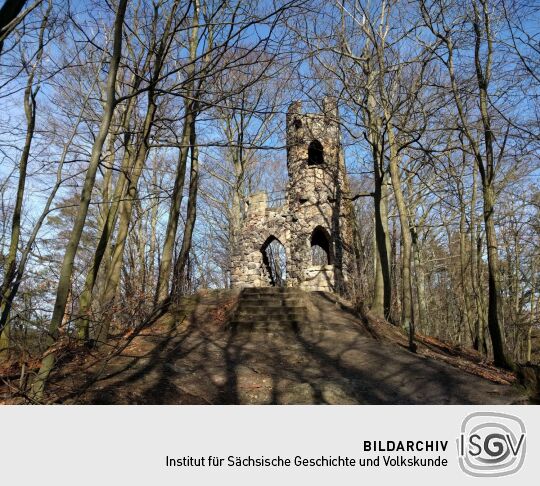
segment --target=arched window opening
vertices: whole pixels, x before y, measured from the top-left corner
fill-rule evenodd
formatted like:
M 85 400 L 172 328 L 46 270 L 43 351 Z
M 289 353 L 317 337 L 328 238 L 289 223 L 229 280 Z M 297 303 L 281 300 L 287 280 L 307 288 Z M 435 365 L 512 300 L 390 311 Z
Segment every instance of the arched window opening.
M 313 140 L 309 145 L 308 150 L 308 166 L 313 166 L 320 165 L 324 164 L 324 158 L 323 147 L 321 143 L 317 140 Z
M 331 264 L 330 247 L 330 243 L 329 239 L 328 234 L 322 227 L 317 227 L 313 232 L 311 238 L 311 243 L 312 265 L 320 266 L 327 265 Z
M 271 284 L 272 286 L 281 287 L 285 286 L 286 276 L 286 255 L 285 248 L 281 242 L 272 234 L 261 247 L 261 251 L 263 258 L 263 263 Z

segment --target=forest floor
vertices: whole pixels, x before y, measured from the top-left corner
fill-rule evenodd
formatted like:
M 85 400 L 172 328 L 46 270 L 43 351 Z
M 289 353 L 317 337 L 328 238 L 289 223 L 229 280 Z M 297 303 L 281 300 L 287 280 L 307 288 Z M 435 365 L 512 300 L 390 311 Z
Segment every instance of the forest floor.
M 244 326 L 233 322 L 243 295 L 233 291 L 210 291 L 186 298 L 139 332 L 116 337 L 100 349 L 66 354 L 50 379 L 48 401 L 54 403 L 111 404 L 496 404 L 527 403 L 523 388 L 518 386 L 514 375 L 493 367 L 472 350 L 463 350 L 432 338 L 418 336 L 418 353 L 408 351 L 406 336 L 401 330 L 366 313 L 360 316 L 346 303 L 329 294 L 296 292 L 307 314 L 299 323 L 269 326 L 261 325 Z

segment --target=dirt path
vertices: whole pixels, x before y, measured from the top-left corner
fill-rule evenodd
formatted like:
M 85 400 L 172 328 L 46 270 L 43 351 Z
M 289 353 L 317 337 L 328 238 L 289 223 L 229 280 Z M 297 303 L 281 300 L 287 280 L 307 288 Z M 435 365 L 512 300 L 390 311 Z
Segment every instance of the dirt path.
M 324 295 L 302 295 L 298 293 L 281 299 L 282 303 L 277 305 L 274 297 L 263 299 L 258 295 L 243 303 L 230 319 L 218 314 L 227 307 L 227 294 L 217 306 L 215 298 L 199 301 L 189 320 L 182 320 L 182 311 L 170 314 L 135 339 L 120 356 L 115 356 L 99 374 L 99 379 L 85 392 L 59 397 L 63 402 L 92 403 L 187 404 L 497 404 L 514 403 L 522 400 L 522 393 L 515 386 L 497 384 L 465 372 L 443 362 L 414 354 L 396 344 L 375 339 L 365 324 Z M 65 384 L 74 371 L 66 368 L 56 381 L 56 385 Z M 85 372 L 87 377 L 96 376 L 98 367 L 90 365 Z M 284 311 L 288 318 L 280 317 Z

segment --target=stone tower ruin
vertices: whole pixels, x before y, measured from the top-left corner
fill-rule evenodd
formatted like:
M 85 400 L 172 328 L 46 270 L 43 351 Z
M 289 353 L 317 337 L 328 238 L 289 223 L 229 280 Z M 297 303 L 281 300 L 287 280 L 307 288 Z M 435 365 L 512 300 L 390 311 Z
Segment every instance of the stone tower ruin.
M 286 118 L 288 186 L 285 205 L 276 208 L 268 206 L 267 193 L 261 192 L 250 196 L 238 246 L 235 250 L 232 259 L 231 278 L 233 287 L 263 287 L 284 285 L 309 290 L 322 290 L 343 294 L 347 292 L 348 277 L 353 260 L 351 219 L 352 215 L 352 205 L 346 175 L 337 106 L 330 98 L 324 98 L 322 113 L 303 113 L 301 102 L 293 102 L 290 106 Z M 272 268 L 270 250 L 277 243 L 283 245 L 282 257 L 286 266 L 286 279 Z

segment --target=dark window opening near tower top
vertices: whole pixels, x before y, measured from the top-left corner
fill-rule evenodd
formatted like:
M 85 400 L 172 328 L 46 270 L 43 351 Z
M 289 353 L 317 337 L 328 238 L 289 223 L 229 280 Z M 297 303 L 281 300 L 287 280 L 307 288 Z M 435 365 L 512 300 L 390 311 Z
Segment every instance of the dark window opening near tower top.
M 311 243 L 312 265 L 316 266 L 320 266 L 327 265 L 331 264 L 330 251 L 330 245 L 328 236 L 326 231 L 322 227 L 317 227 L 313 232 L 311 238 Z
M 308 150 L 308 166 L 315 166 L 324 164 L 324 158 L 323 147 L 321 143 L 317 140 L 313 140 L 309 145 Z

